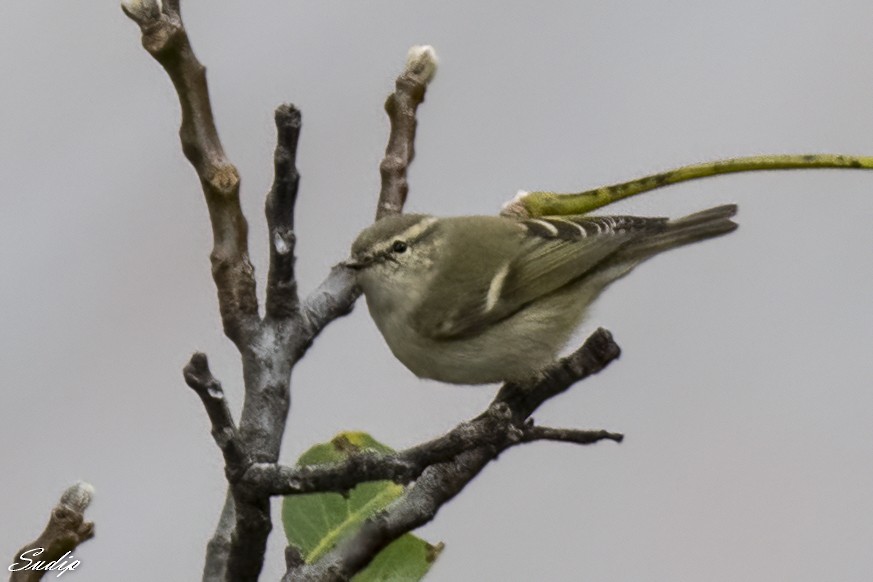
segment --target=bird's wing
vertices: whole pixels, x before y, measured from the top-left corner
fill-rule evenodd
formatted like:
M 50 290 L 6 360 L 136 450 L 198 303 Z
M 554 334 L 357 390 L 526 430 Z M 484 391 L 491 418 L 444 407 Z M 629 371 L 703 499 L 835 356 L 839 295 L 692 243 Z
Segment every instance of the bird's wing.
M 662 231 L 668 219 L 624 216 L 569 216 L 534 219 L 518 222 L 526 232 L 521 243 L 503 259 L 503 265 L 495 272 L 492 263 L 485 269 L 469 269 L 463 282 L 450 280 L 449 276 L 457 276 L 457 270 L 446 269 L 444 273 L 436 273 L 428 299 L 418 306 L 411 318 L 418 334 L 438 340 L 449 340 L 474 335 L 515 313 L 531 302 L 579 278 L 626 243 L 648 233 Z M 476 247 L 470 247 L 467 254 L 476 255 Z M 459 287 L 465 289 L 462 296 L 458 291 Z

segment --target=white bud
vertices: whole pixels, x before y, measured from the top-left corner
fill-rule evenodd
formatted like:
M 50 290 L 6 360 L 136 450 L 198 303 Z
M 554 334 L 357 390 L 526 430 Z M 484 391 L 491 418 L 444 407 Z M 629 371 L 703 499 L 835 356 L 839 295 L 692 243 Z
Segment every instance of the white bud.
M 162 11 L 162 0 L 123 0 L 122 5 L 122 9 L 132 18 L 138 22 L 149 20 L 153 20 L 159 17 Z
M 62 495 L 60 499 L 60 503 L 73 508 L 81 513 L 87 508 L 91 501 L 95 492 L 94 487 L 90 484 L 83 481 L 79 481 L 67 489 Z
M 531 192 L 524 190 L 518 190 L 518 191 L 513 199 L 503 204 L 500 214 L 503 216 L 522 219 L 530 218 L 529 214 L 522 201 Z
M 435 75 L 438 63 L 438 59 L 435 51 L 433 47 L 429 45 L 416 45 L 409 49 L 406 62 L 406 70 L 422 76 L 425 83 L 430 82 Z

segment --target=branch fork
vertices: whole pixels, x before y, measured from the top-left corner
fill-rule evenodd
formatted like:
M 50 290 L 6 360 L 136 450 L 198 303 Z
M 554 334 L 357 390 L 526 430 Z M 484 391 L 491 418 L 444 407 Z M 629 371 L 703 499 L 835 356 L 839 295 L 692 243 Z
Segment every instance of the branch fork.
M 181 107 L 180 142 L 200 181 L 213 229 L 212 268 L 225 335 L 235 343 L 242 357 L 245 397 L 238 424 L 234 420 L 220 382 L 211 374 L 206 354 L 194 353 L 184 370 L 185 381 L 200 397 L 211 423 L 213 437 L 224 457 L 228 488 L 225 505 L 207 552 L 203 581 L 256 581 L 261 571 L 267 537 L 271 531 L 270 496 L 329 491 L 346 492 L 361 482 L 386 479 L 410 485 L 406 494 L 313 564 L 304 564 L 293 547 L 286 552 L 288 570 L 284 580 L 330 580 L 350 578 L 392 540 L 428 521 L 488 463 L 509 447 L 540 440 L 589 444 L 603 440 L 622 440 L 616 433 L 535 426 L 529 417 L 540 404 L 569 388 L 575 382 L 602 369 L 620 353 L 607 331 L 599 329 L 576 353 L 551 365 L 537 380 L 524 385 L 505 385 L 485 412 L 427 443 L 391 454 L 357 453 L 338 464 L 289 468 L 277 463 L 290 404 L 290 371 L 326 325 L 349 312 L 360 294 L 350 270 L 336 265 L 313 293 L 300 301 L 295 274 L 295 208 L 300 178 L 296 165 L 296 151 L 302 124 L 299 110 L 289 103 L 276 109 L 277 143 L 274 156 L 274 181 L 265 201 L 270 253 L 264 316 L 260 315 L 253 267 L 248 252 L 248 225 L 240 207 L 238 171 L 225 155 L 215 124 L 203 65 L 196 59 L 182 20 L 179 0 L 126 0 L 122 10 L 141 27 L 143 47 L 162 65 L 174 85 Z M 376 219 L 402 212 L 408 192 L 407 170 L 413 159 L 417 110 L 436 71 L 437 59 L 431 46 L 411 48 L 405 65 L 384 105 L 391 124 L 388 141 L 380 167 L 381 188 L 376 208 Z

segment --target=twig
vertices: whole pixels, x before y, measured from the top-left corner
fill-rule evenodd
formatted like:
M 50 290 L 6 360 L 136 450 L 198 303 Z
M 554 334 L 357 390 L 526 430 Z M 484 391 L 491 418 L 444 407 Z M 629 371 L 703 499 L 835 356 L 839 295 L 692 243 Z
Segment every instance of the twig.
M 203 579 L 210 582 L 228 580 L 256 580 L 262 565 L 265 540 L 271 528 L 269 521 L 269 500 L 242 494 L 248 490 L 237 485 L 253 461 L 244 439 L 235 425 L 220 383 L 209 370 L 207 356 L 202 353 L 195 353 L 183 372 L 186 383 L 197 393 L 203 403 L 211 422 L 213 438 L 223 454 L 225 462 L 225 471 L 229 485 L 228 495 L 216 530 L 207 547 Z
M 465 451 L 488 445 L 492 446 L 503 445 L 510 430 L 511 416 L 505 404 L 491 408 L 474 420 L 462 423 L 443 436 L 399 452 L 388 454 L 383 454 L 366 451 L 353 454 L 343 461 L 330 464 L 291 467 L 275 464 L 253 464 L 244 476 L 242 482 L 268 495 L 284 495 L 331 491 L 343 493 L 363 482 L 378 480 L 389 480 L 404 484 L 415 480 L 428 466 L 453 459 Z
M 349 313 L 352 309 L 361 292 L 356 286 L 355 275 L 352 270 L 342 265 L 335 265 L 322 283 L 314 291 L 309 294 L 303 302 L 301 310 L 305 336 L 310 342 L 332 321 Z
M 501 214 L 521 218 L 529 218 L 541 216 L 583 214 L 625 198 L 644 192 L 682 182 L 730 173 L 757 171 L 827 168 L 873 169 L 873 156 L 854 156 L 835 154 L 799 154 L 795 155 L 765 155 L 735 158 L 686 166 L 622 183 L 602 187 L 577 193 L 564 194 L 544 191 L 521 192 L 512 200 L 504 205 Z
M 94 537 L 94 523 L 84 521 L 84 512 L 91 502 L 94 491 L 90 483 L 78 482 L 66 490 L 53 510 L 45 529 L 36 540 L 26 545 L 19 550 L 9 567 L 12 572 L 9 582 L 35 582 L 42 579 L 47 570 L 23 569 L 41 560 L 47 566 L 50 562 L 58 561 L 52 568 L 58 577 L 67 571 L 74 571 L 79 563 L 71 554 L 80 544 Z
M 163 66 L 174 85 L 181 105 L 182 119 L 179 133 L 183 151 L 199 176 L 207 204 L 213 230 L 212 271 L 217 288 L 220 311 L 226 335 L 238 346 L 244 346 L 256 331 L 259 321 L 254 270 L 249 258 L 247 238 L 248 227 L 240 206 L 238 171 L 226 157 L 216 129 L 210 102 L 204 67 L 195 56 L 181 18 L 178 1 L 160 3 L 155 0 L 129 0 L 122 4 L 123 11 L 141 27 L 143 47 Z
M 382 184 L 376 215 L 377 220 L 385 216 L 401 213 L 408 193 L 407 169 L 414 157 L 414 140 L 417 126 L 416 117 L 416 109 L 423 102 L 427 85 L 432 79 L 436 71 L 437 62 L 434 50 L 429 46 L 417 46 L 410 49 L 404 73 L 396 80 L 396 90 L 386 99 L 385 108 L 391 123 L 390 134 L 384 158 L 380 165 Z
M 623 435 L 602 430 L 559 429 L 534 425 L 529 421 L 520 427 L 514 423 L 511 412 L 504 403 L 496 403 L 474 420 L 462 423 L 441 437 L 396 453 L 383 454 L 366 451 L 353 454 L 343 461 L 329 464 L 290 467 L 278 464 L 253 464 L 239 482 L 265 495 L 290 495 L 317 492 L 330 492 L 345 493 L 361 483 L 378 480 L 390 480 L 400 484 L 407 484 L 415 480 L 430 466 L 450 461 L 471 450 L 488 447 L 500 452 L 515 445 L 543 440 L 557 441 L 585 445 L 607 440 L 621 442 Z
M 294 273 L 296 237 L 294 231 L 294 214 L 299 182 L 299 174 L 296 167 L 296 157 L 297 145 L 301 127 L 301 114 L 297 108 L 289 104 L 282 104 L 275 111 L 275 121 L 278 133 L 274 157 L 274 183 L 266 198 L 265 211 L 270 237 L 270 264 L 266 294 L 266 317 L 276 319 L 287 319 L 297 314 L 299 303 L 296 280 Z
M 528 426 L 523 431 L 522 442 L 532 442 L 540 440 L 557 441 L 583 445 L 592 444 L 604 440 L 611 440 L 618 443 L 622 442 L 624 437 L 622 434 L 599 430 L 560 429 L 540 426 Z
M 414 157 L 414 142 L 417 124 L 416 117 L 417 107 L 423 102 L 428 85 L 435 75 L 437 64 L 436 52 L 429 46 L 418 46 L 410 48 L 404 70 L 396 79 L 394 92 L 386 99 L 385 108 L 391 127 L 384 157 L 380 164 L 381 188 L 376 214 L 377 219 L 402 212 L 408 192 L 407 170 Z M 333 320 L 350 312 L 361 291 L 356 287 L 353 274 L 346 268 L 338 265 L 333 268 L 325 280 L 303 303 L 301 311 L 306 331 L 305 340 L 309 343 Z
M 193 355 L 183 371 L 185 381 L 198 395 L 203 403 L 212 424 L 212 436 L 224 456 L 226 472 L 229 482 L 234 483 L 241 477 L 252 463 L 251 458 L 234 422 L 220 382 L 212 374 L 208 366 L 207 355 L 198 352 Z

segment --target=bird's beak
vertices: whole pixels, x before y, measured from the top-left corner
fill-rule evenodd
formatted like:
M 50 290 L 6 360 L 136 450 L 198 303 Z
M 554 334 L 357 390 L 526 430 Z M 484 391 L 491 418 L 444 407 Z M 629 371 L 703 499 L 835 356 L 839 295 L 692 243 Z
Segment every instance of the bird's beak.
M 372 261 L 365 257 L 361 258 L 352 256 L 347 260 L 339 264 L 344 265 L 342 266 L 355 270 L 359 270 L 369 265 Z

